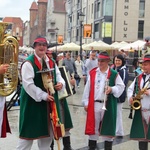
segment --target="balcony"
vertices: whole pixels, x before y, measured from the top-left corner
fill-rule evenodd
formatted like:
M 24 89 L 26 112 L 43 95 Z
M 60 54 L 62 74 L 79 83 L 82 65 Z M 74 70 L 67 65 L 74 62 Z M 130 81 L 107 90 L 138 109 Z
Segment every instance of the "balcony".
M 55 29 L 48 29 L 48 32 L 51 34 L 55 34 Z

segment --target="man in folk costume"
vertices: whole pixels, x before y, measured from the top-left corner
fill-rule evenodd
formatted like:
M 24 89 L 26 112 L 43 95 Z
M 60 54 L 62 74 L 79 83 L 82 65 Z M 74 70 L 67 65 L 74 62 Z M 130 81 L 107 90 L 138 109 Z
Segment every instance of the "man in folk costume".
M 4 138 L 6 137 L 6 133 L 9 132 L 9 133 L 11 132 L 10 129 L 8 120 L 7 116 L 6 101 L 6 97 L 2 96 L 0 96 L 0 138 Z M 9 65 L 7 64 L 4 64 L 0 65 L 0 74 L 5 74 L 3 73 L 7 72 Z
M 42 70 L 42 60 L 44 57 L 46 66 L 50 69 L 51 67 L 51 63 L 46 55 L 47 45 L 48 47 L 47 40 L 43 37 L 38 36 L 34 41 L 34 54 L 29 56 L 26 60 L 22 65 L 21 70 L 22 82 L 22 86 L 20 102 L 20 110 L 19 131 L 19 138 L 20 136 L 19 142 L 17 148 L 17 150 L 30 150 L 32 146 L 33 140 L 37 139 L 39 150 L 50 150 L 50 147 L 53 137 L 52 125 L 50 119 L 50 103 L 56 100 L 57 98 L 57 94 L 52 95 L 44 88 L 44 84 L 43 82 L 41 73 L 37 73 L 37 72 Z M 54 73 L 54 87 L 56 92 L 54 93 L 57 93 L 57 91 L 62 89 L 65 85 L 65 83 L 57 67 L 58 66 L 55 66 Z M 58 112 L 58 116 L 61 122 L 60 113 L 61 112 Z
M 56 100 L 55 98 L 56 103 L 57 102 L 57 105 L 58 112 L 60 112 L 61 120 L 65 127 L 65 135 L 62 139 L 64 148 L 62 149 L 65 150 L 73 150 L 71 146 L 70 133 L 71 132 L 69 132 L 71 128 L 73 128 L 72 120 L 71 117 L 68 105 L 66 98 L 65 98 L 61 100 L 58 100 L 57 98 L 57 101 Z M 49 64 L 51 64 L 51 68 L 55 68 L 56 66 L 56 64 L 52 56 L 52 51 L 48 50 L 47 50 L 46 54 L 47 54 L 50 60 L 48 61 L 52 62 Z M 55 149 L 54 148 L 54 140 L 51 145 L 51 150 Z
M 118 73 L 114 70 L 111 69 L 108 64 L 109 64 L 110 58 L 107 52 L 104 51 L 99 54 L 98 59 L 98 67 L 95 68 L 91 70 L 84 91 L 82 99 L 82 102 L 84 106 L 84 108 L 87 112 L 86 126 L 85 130 L 85 134 L 89 135 L 89 150 L 95 150 L 96 146 L 96 143 L 99 137 L 99 135 L 102 136 L 102 137 L 105 142 L 105 150 L 112 150 L 112 143 L 115 136 L 116 127 L 116 123 L 117 99 L 122 93 L 124 90 L 125 85 L 124 84 L 121 78 Z M 104 109 L 106 108 L 107 110 Z
M 140 103 L 141 107 L 138 108 L 140 109 L 135 110 L 134 116 L 131 128 L 130 134 L 130 138 L 139 141 L 139 150 L 148 150 L 148 143 L 150 140 L 150 85 L 149 81 L 150 77 L 150 54 L 146 54 L 142 60 L 142 67 L 143 73 L 136 77 L 129 87 L 127 93 L 128 99 L 130 104 L 133 106 L 134 98 L 141 90 L 141 89 L 145 89 L 143 94 L 141 94 L 141 98 Z

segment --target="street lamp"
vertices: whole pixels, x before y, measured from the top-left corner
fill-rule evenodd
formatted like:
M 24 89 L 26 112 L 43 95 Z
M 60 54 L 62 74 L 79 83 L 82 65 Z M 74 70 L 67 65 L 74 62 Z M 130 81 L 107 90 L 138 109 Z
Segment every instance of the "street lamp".
M 80 56 L 82 61 L 82 25 L 83 27 L 82 23 L 84 20 L 84 16 L 85 16 L 81 11 L 79 15 L 80 27 Z
M 55 30 L 56 40 L 56 56 L 57 54 L 57 46 L 58 42 L 57 44 L 58 31 L 59 29 L 57 27 L 53 30 Z

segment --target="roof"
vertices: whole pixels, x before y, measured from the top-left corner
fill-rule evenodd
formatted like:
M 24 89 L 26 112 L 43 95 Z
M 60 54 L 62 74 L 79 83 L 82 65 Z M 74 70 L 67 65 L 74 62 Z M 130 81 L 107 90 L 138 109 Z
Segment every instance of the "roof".
M 65 7 L 65 0 L 54 0 L 54 12 L 61 12 L 65 13 L 66 12 Z
M 3 20 L 3 22 L 18 23 L 22 22 L 23 23 L 22 19 L 19 17 L 5 17 Z
M 36 2 L 34 2 L 36 1 L 32 2 L 30 9 L 31 10 L 38 10 L 38 6 Z

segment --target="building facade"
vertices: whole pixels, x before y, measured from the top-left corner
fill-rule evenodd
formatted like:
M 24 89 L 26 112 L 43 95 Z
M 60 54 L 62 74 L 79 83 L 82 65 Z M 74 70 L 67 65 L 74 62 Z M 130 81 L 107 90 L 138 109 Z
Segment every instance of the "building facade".
M 83 21 L 82 25 L 87 24 L 91 24 L 92 26 L 91 39 L 87 38 L 83 39 L 83 43 L 89 43 L 93 41 L 103 40 L 105 42 L 110 44 L 111 43 L 115 41 L 125 41 L 130 42 L 138 40 L 150 35 L 149 25 L 150 19 L 149 17 L 150 11 L 148 6 L 150 5 L 150 1 L 146 0 L 68 0 L 66 1 L 67 19 L 67 38 L 68 42 L 74 42 L 79 43 L 80 41 L 80 30 L 79 15 L 82 11 L 85 15 L 84 21 Z
M 62 37 L 63 42 L 64 41 L 66 40 L 66 13 L 65 4 L 65 0 L 48 0 L 47 10 L 46 27 L 46 36 L 48 40 L 50 43 L 54 43 L 58 42 L 58 38 L 61 37 Z M 59 30 L 57 31 L 56 32 L 56 27 Z
M 24 27 L 23 38 L 23 45 L 28 46 L 30 46 L 30 23 L 31 22 L 27 21 L 24 23 Z

